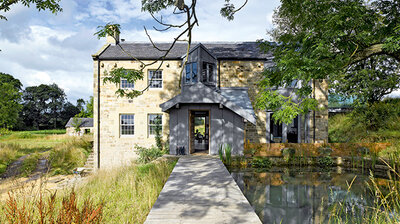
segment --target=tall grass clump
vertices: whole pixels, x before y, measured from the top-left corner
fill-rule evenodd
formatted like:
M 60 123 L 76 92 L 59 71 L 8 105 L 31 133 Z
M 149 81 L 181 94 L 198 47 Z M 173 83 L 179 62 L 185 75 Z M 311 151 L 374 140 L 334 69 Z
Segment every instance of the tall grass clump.
M 222 144 L 224 145 L 220 145 L 220 147 L 218 151 L 219 157 L 221 161 L 227 165 L 231 165 L 232 161 L 232 146 L 229 144 Z
M 374 199 L 374 205 L 370 207 L 364 207 L 364 211 L 362 211 L 361 216 L 354 216 L 350 211 L 350 214 L 346 205 L 346 198 L 343 201 L 336 203 L 331 211 L 329 223 L 359 223 L 382 224 L 396 224 L 400 223 L 400 175 L 394 167 L 382 160 L 388 167 L 390 169 L 389 180 L 382 182 L 378 179 L 374 177 L 372 171 L 370 174 L 370 182 L 367 184 Z M 347 197 L 350 193 L 351 184 L 348 186 Z M 358 208 L 350 208 L 354 210 Z
M 226 163 L 229 165 L 231 165 L 231 160 L 232 162 L 231 158 L 232 150 L 232 146 L 230 144 L 226 144 L 225 147 L 225 153 Z
M 36 190 L 27 189 L 20 193 L 16 191 L 11 192 L 8 201 L 0 201 L 0 223 L 101 223 L 143 223 L 151 209 L 175 165 L 177 160 L 164 159 L 145 164 L 134 164 L 118 168 L 106 170 L 102 170 L 92 175 L 82 183 L 75 186 L 75 190 L 58 190 L 56 194 L 44 188 L 42 184 L 34 189 L 40 188 L 38 193 Z
M 91 177 L 87 183 L 83 187 L 79 189 L 79 194 L 85 197 L 91 196 L 97 203 L 104 199 L 105 201 L 103 212 L 103 219 L 104 223 L 143 223 L 151 209 L 177 161 L 161 160 L 146 164 L 129 166 L 107 171 L 101 171 L 96 175 Z
M 55 175 L 60 174 L 71 174 L 74 168 L 78 167 L 83 166 L 90 152 L 92 152 L 92 142 L 84 138 L 74 138 L 67 142 L 61 143 L 55 146 L 50 152 L 49 156 L 49 160 L 51 168 L 51 173 Z
M 16 144 L 4 144 L 0 143 L 0 174 L 4 173 L 6 170 L 8 165 L 9 165 L 16 160 L 21 156 L 22 156 L 21 149 L 20 145 Z

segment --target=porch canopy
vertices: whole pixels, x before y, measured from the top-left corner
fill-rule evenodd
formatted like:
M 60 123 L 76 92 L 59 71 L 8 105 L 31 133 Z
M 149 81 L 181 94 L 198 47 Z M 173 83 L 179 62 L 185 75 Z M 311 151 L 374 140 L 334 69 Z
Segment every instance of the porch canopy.
M 219 104 L 229 109 L 246 120 L 253 124 L 256 124 L 256 120 L 254 111 L 250 100 L 247 92 L 247 88 L 239 87 L 227 87 L 215 90 L 207 86 L 200 82 L 187 88 L 180 94 L 160 105 L 164 113 L 173 107 L 179 104 Z

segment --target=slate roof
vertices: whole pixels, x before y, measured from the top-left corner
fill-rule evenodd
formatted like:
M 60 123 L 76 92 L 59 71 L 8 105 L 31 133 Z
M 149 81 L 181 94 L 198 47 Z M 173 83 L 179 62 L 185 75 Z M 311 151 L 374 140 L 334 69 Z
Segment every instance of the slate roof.
M 272 53 L 264 53 L 258 48 L 259 44 L 256 42 L 204 42 L 203 44 L 217 59 L 242 59 L 265 60 L 272 57 Z M 131 54 L 131 56 L 128 55 L 117 45 L 110 44 L 98 57 L 103 60 L 128 59 L 132 59 L 132 56 L 138 59 L 158 59 L 165 53 L 155 49 L 151 43 L 125 42 L 119 43 L 123 49 Z M 174 47 L 167 56 L 166 59 L 173 60 L 180 60 L 186 53 L 186 43 L 176 43 Z M 171 43 L 156 43 L 156 46 L 161 49 L 168 49 Z M 197 46 L 200 43 L 192 43 L 191 49 Z
M 80 126 L 81 128 L 84 127 L 93 127 L 93 118 L 76 118 L 80 121 L 82 121 L 82 122 Z M 75 118 L 71 117 L 65 126 L 67 128 L 69 127 L 73 127 L 73 119 Z
M 242 87 L 222 87 L 220 90 L 220 94 L 227 99 L 245 110 L 254 117 L 256 117 L 250 100 L 248 94 L 248 88 Z
M 221 104 L 235 113 L 244 118 L 253 124 L 256 124 L 255 114 L 251 105 L 250 100 L 247 93 L 247 89 L 243 88 L 229 88 L 221 89 L 221 94 L 200 82 L 196 84 L 191 86 L 184 91 L 180 94 L 160 105 L 161 106 L 163 113 L 176 105 L 176 104 L 183 103 L 194 103 Z

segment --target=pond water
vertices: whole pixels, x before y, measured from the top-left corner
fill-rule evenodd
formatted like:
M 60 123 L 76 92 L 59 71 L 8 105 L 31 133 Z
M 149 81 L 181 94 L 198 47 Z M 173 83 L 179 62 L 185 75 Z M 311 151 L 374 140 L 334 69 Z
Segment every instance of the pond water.
M 288 223 L 293 224 L 297 223 L 301 224 L 310 223 L 326 223 L 329 221 L 330 211 L 339 201 L 345 205 L 340 207 L 345 211 L 341 215 L 350 215 L 354 218 L 355 217 L 361 218 L 367 206 L 373 206 L 374 202 L 367 183 L 369 179 L 368 175 L 360 173 L 356 170 L 347 170 L 340 169 L 322 170 L 318 168 L 277 168 L 266 171 L 264 170 L 248 168 L 244 169 L 231 168 L 229 171 L 235 180 L 263 223 Z M 355 179 L 348 193 L 348 185 Z

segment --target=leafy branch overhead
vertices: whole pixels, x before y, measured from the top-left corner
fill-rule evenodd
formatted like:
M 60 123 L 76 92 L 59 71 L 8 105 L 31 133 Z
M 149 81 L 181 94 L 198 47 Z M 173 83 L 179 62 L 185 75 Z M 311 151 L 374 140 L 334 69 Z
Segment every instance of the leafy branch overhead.
M 98 31 L 94 34 L 99 38 L 103 38 L 108 36 L 113 37 L 116 41 L 116 44 L 125 54 L 141 64 L 140 69 L 128 69 L 115 67 L 105 73 L 104 83 L 112 83 L 119 87 L 121 79 L 125 79 L 129 82 L 134 82 L 138 80 L 142 80 L 144 76 L 143 72 L 145 68 L 158 63 L 158 66 L 156 70 L 159 70 L 163 64 L 165 58 L 173 48 L 177 42 L 183 42 L 187 43 L 186 55 L 188 55 L 192 41 L 192 30 L 196 25 L 199 26 L 196 11 L 197 0 L 193 0 L 185 1 L 190 4 L 186 4 L 184 0 L 161 0 L 157 1 L 149 0 L 142 0 L 142 11 L 148 12 L 160 27 L 153 26 L 153 29 L 157 31 L 162 32 L 172 29 L 176 29 L 180 31 L 174 38 L 168 48 L 160 48 L 151 38 L 146 27 L 144 27 L 145 32 L 150 42 L 155 49 L 162 53 L 162 56 L 155 60 L 150 62 L 145 62 L 136 58 L 123 48 L 123 47 L 117 40 L 120 33 L 121 27 L 119 24 L 115 24 L 109 23 L 104 26 L 99 26 Z M 241 7 L 236 9 L 233 4 L 231 4 L 229 0 L 225 0 L 226 3 L 223 9 L 221 9 L 221 15 L 225 17 L 229 20 L 233 19 L 234 14 L 243 8 L 247 4 L 248 0 L 245 0 Z M 152 76 L 148 86 L 141 90 L 128 90 L 120 88 L 115 93 L 120 97 L 134 98 L 140 95 L 148 89 L 154 76 Z M 180 23 L 172 24 L 164 21 L 162 15 L 163 11 L 170 8 L 174 8 L 172 14 L 176 16 L 178 21 L 184 19 Z M 183 70 L 187 62 L 187 58 L 186 56 L 182 66 L 180 77 L 181 79 Z
M 61 6 L 59 4 L 60 0 L 1 0 L 0 3 L 0 12 L 4 13 L 5 12 L 9 11 L 11 6 L 20 3 L 26 7 L 30 7 L 31 4 L 35 4 L 37 9 L 40 11 L 43 10 L 49 10 L 53 13 L 61 12 L 62 10 Z M 7 19 L 4 15 L 0 15 L 0 19 L 2 19 L 7 20 Z
M 293 111 L 293 117 L 298 112 L 315 108 L 316 104 L 305 99 L 312 97 L 312 80 L 329 80 L 331 84 L 339 82 L 343 84 L 350 83 L 346 86 L 355 86 L 362 83 L 362 79 L 346 79 L 342 78 L 352 74 L 372 81 L 372 77 L 385 76 L 396 73 L 391 72 L 378 74 L 373 74 L 373 69 L 366 70 L 364 66 L 359 64 L 372 63 L 368 60 L 373 60 L 373 67 L 393 71 L 397 70 L 400 59 L 400 1 L 362 0 L 328 1 L 300 0 L 281 0 L 281 6 L 276 9 L 273 17 L 274 29 L 268 31 L 276 45 L 266 41 L 261 41 L 261 49 L 273 52 L 275 65 L 273 69 L 266 69 L 260 87 L 264 89 L 259 98 L 259 106 L 271 109 Z M 287 100 L 276 94 L 272 88 L 276 86 L 287 86 L 295 80 L 299 81 L 299 87 L 296 91 L 300 101 L 287 106 Z M 337 88 L 332 90 L 340 94 L 349 94 L 350 88 Z

